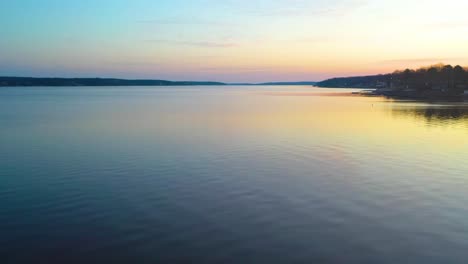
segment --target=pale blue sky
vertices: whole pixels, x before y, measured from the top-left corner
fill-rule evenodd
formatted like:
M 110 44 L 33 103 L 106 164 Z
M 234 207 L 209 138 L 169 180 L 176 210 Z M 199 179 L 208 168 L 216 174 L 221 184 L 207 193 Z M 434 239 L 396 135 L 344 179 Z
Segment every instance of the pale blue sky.
M 437 1 L 334 0 L 324 1 L 290 0 L 186 0 L 159 1 L 139 0 L 128 1 L 118 0 L 70 1 L 48 0 L 3 0 L 0 4 L 0 75 L 31 76 L 73 76 L 82 77 L 101 76 L 131 78 L 154 78 L 178 80 L 265 81 L 317 80 L 338 75 L 368 74 L 391 71 L 398 68 L 415 67 L 440 62 L 468 64 L 468 36 L 467 1 L 455 0 Z

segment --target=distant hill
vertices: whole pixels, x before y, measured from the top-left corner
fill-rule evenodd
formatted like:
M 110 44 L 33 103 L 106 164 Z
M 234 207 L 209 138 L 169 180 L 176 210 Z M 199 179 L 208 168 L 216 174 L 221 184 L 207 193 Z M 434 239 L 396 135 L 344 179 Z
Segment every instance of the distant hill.
M 225 83 L 217 82 L 206 82 L 184 81 L 151 80 L 130 80 L 124 79 L 102 78 L 41 78 L 19 77 L 0 77 L 0 87 L 11 86 L 181 86 L 204 85 L 226 85 Z
M 379 75 L 362 76 L 350 77 L 343 77 L 328 79 L 324 81 L 315 84 L 320 87 L 333 88 L 378 88 L 383 85 L 389 83 L 391 80 L 392 74 L 381 74 Z
M 275 82 L 257 83 L 229 83 L 229 85 L 251 85 L 253 86 L 258 85 L 273 85 L 271 86 L 278 85 L 314 85 L 317 83 L 315 82 L 306 81 L 302 82 Z
M 145 80 L 139 79 L 135 80 L 127 79 L 103 78 L 44 78 L 22 77 L 0 77 L 0 87 L 11 86 L 186 86 L 209 85 L 314 85 L 317 83 L 308 81 L 302 82 L 278 82 L 256 83 L 234 83 L 212 82 L 208 81 L 204 82 L 194 81 L 179 81 L 157 80 L 151 80 L 149 79 Z
M 262 83 L 259 85 L 314 85 L 317 83 L 315 82 L 306 81 L 304 82 L 272 82 Z
M 458 98 L 468 95 L 468 70 L 458 65 L 454 67 L 450 65 L 438 64 L 433 66 L 423 67 L 415 70 L 409 69 L 398 71 L 388 74 L 365 76 L 351 77 L 333 78 L 317 83 L 317 86 L 322 87 L 345 88 L 375 88 L 374 95 L 383 95 L 397 97 L 420 98 L 442 99 L 443 98 Z

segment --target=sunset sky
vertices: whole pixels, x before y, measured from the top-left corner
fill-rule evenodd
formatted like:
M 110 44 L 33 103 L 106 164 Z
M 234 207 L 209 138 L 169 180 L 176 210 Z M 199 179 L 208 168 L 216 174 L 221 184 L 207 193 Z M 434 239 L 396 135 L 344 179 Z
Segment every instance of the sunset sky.
M 93 1 L 33 0 L 5 0 L 0 2 L 0 76 L 91 77 L 147 78 L 177 80 L 206 80 L 234 82 L 295 81 L 314 81 L 331 77 L 392 72 L 396 69 L 422 66 L 441 62 L 468 65 L 468 0 L 426 0 L 422 1 L 394 0 L 227 0 L 100 0 Z

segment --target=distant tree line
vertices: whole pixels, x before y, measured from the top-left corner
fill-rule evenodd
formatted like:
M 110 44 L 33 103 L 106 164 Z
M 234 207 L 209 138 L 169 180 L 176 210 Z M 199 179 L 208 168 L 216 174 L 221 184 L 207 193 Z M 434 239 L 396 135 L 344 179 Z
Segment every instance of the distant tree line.
M 216 82 L 205 82 L 183 81 L 150 80 L 131 80 L 123 79 L 101 78 L 41 78 L 19 77 L 0 77 L 0 87 L 3 86 L 180 86 L 203 85 L 225 85 L 224 83 Z
M 326 80 L 316 85 L 323 87 L 331 87 L 370 88 L 386 88 L 396 90 L 413 90 L 419 92 L 432 91 L 436 90 L 450 94 L 458 94 L 463 93 L 465 89 L 468 89 L 468 69 L 458 65 L 454 67 L 450 65 L 438 64 L 433 66 L 423 67 L 415 70 L 409 69 L 401 71 L 396 71 L 390 74 L 357 77 L 337 78 Z

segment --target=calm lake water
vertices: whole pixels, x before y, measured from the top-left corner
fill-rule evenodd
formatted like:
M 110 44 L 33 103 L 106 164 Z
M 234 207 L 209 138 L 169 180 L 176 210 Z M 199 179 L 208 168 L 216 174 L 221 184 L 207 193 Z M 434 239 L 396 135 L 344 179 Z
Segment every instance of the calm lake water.
M 429 103 L 389 100 L 384 98 L 345 96 L 350 90 L 279 86 L 273 87 L 237 87 L 0 88 L 0 263 L 468 263 L 468 103 Z

